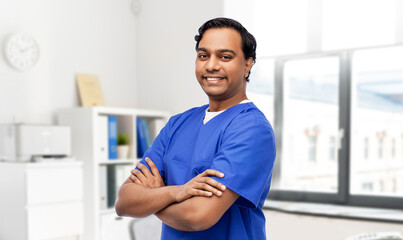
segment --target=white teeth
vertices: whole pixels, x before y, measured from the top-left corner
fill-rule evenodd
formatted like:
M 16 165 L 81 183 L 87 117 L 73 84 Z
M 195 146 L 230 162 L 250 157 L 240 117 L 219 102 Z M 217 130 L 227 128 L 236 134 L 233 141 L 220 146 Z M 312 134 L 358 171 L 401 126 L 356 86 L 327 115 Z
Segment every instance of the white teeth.
M 208 81 L 215 81 L 220 80 L 223 78 L 207 78 Z

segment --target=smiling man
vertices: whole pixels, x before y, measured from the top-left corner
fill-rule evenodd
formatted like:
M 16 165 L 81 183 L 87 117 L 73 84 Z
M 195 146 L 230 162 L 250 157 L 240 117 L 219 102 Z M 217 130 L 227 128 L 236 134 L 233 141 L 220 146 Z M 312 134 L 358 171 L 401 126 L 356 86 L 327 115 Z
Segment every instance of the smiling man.
M 142 217 L 154 214 L 163 222 L 162 239 L 266 239 L 265 226 L 265 219 L 262 208 L 269 191 L 272 171 L 275 158 L 275 141 L 272 127 L 263 114 L 246 96 L 246 85 L 249 80 L 249 75 L 256 58 L 256 40 L 238 21 L 226 18 L 217 18 L 206 22 L 199 29 L 199 33 L 195 37 L 197 54 L 195 68 L 197 80 L 208 97 L 209 104 L 186 111 L 171 118 L 155 140 L 152 146 L 145 154 L 144 158 L 121 187 L 115 207 L 118 214 L 123 216 Z

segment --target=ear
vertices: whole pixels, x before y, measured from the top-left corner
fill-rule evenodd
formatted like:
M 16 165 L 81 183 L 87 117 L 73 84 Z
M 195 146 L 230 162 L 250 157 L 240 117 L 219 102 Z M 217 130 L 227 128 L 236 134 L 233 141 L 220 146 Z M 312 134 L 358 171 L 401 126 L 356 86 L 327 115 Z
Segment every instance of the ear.
M 251 57 L 249 58 L 245 61 L 245 76 L 244 76 L 245 78 L 248 77 L 250 71 L 253 65 L 253 58 Z

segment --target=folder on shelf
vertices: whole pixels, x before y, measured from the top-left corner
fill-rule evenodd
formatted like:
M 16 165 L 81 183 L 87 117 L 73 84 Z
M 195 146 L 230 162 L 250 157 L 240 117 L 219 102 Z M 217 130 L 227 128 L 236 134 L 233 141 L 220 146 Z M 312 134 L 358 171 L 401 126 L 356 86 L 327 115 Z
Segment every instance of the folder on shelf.
M 107 209 L 108 207 L 108 202 L 107 193 L 108 195 L 107 189 L 108 185 L 107 172 L 107 167 L 106 165 L 103 165 L 99 166 L 99 181 L 100 179 L 99 185 L 99 189 L 100 205 L 100 209 Z
M 165 121 L 162 119 L 158 119 L 158 118 L 151 121 L 150 126 L 150 128 L 153 134 L 152 141 L 152 143 L 154 139 L 160 132 L 165 125 Z
M 133 168 L 131 165 L 127 165 L 121 164 L 123 165 L 111 165 L 107 166 L 107 206 L 109 207 L 113 207 L 115 203 L 119 190 L 121 186 L 126 180 L 130 175 Z
M 152 142 L 151 144 L 150 133 L 148 128 L 148 124 L 146 120 L 145 119 L 141 119 L 142 126 L 141 124 L 141 126 L 143 129 L 146 145 L 146 150 L 150 147 L 151 147 Z
M 117 159 L 117 117 L 115 116 L 108 116 L 108 145 L 109 159 Z
M 116 197 L 115 187 L 116 183 L 116 178 L 115 165 L 108 165 L 107 168 L 107 206 L 109 207 L 113 207 L 115 203 Z
M 149 132 L 144 131 L 146 130 L 144 129 L 148 127 L 143 123 L 144 120 L 139 117 L 138 116 L 136 120 L 137 126 L 137 156 L 138 158 L 142 158 L 145 152 L 147 151 L 148 147 L 146 136 L 146 134 Z
M 108 145 L 109 147 L 108 138 L 108 116 L 104 115 L 99 115 L 97 118 L 98 127 L 97 127 L 99 135 L 98 134 L 99 138 L 98 144 L 99 142 L 98 149 L 98 161 L 104 161 L 108 160 L 109 156 Z

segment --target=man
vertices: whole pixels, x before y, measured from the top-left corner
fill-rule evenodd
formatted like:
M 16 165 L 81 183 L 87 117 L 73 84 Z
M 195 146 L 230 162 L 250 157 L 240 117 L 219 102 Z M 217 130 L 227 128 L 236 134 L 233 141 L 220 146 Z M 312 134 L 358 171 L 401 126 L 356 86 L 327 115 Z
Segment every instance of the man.
M 208 21 L 199 28 L 199 34 L 195 37 L 197 54 L 196 63 L 196 78 L 209 99 L 208 105 L 192 109 L 172 117 L 157 137 L 152 146 L 145 154 L 144 158 L 121 188 L 116 203 L 116 212 L 120 215 L 136 217 L 143 217 L 154 214 L 163 221 L 162 239 L 266 239 L 265 230 L 265 218 L 261 208 L 268 194 L 275 155 L 275 143 L 273 130 L 266 118 L 246 97 L 246 83 L 255 60 L 256 40 L 239 22 L 226 18 L 217 18 Z

